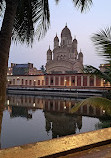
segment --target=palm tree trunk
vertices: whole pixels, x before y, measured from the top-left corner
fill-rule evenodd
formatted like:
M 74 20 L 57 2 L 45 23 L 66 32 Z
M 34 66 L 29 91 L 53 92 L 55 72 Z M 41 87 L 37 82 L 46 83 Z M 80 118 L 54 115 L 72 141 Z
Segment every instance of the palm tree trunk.
M 4 17 L 1 29 L 0 36 L 0 107 L 2 103 L 3 105 L 3 103 L 5 99 L 6 89 L 7 75 L 8 61 L 10 48 L 11 42 L 12 31 L 14 22 L 14 20 L 16 13 L 17 8 L 19 0 L 10 0 L 6 1 L 6 8 Z

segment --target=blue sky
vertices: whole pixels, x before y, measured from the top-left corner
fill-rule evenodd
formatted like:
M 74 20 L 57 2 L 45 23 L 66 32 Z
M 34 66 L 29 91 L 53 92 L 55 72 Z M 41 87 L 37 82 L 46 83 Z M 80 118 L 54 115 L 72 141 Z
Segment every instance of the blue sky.
M 90 38 L 91 38 L 92 34 L 97 32 L 101 29 L 103 29 L 109 26 L 111 26 L 110 20 L 109 18 L 111 14 L 111 0 L 107 0 L 107 2 L 104 0 L 93 0 L 93 6 L 91 6 L 90 10 L 88 10 L 81 14 L 79 9 L 75 8 L 73 3 L 72 0 L 60 0 L 59 4 L 57 6 L 54 0 L 49 0 L 50 16 L 50 20 L 51 22 L 50 27 L 45 37 L 38 42 L 37 38 L 35 40 L 32 48 L 25 45 L 19 45 L 21 44 L 16 45 L 12 43 L 10 51 L 9 62 L 9 67 L 11 62 L 18 63 L 25 63 L 32 62 L 37 69 L 39 69 L 41 65 L 45 65 L 46 63 L 46 53 L 49 47 L 53 50 L 53 40 L 56 34 L 56 32 L 60 40 L 60 38 L 61 32 L 67 23 L 68 28 L 71 30 L 72 36 L 74 39 L 75 35 L 78 42 L 78 53 L 80 50 L 81 49 L 84 55 L 84 65 L 89 64 L 87 65 L 92 65 L 97 67 L 102 63 L 105 61 L 99 56 L 98 55 L 92 42 Z

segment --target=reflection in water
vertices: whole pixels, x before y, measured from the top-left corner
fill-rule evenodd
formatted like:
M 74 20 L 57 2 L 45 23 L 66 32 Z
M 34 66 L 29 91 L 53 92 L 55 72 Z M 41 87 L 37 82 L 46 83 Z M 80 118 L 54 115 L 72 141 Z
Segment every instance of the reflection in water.
M 60 114 L 61 113 L 56 113 L 52 114 L 48 112 L 45 112 L 46 124 L 46 128 L 47 134 L 51 129 L 52 133 L 52 138 L 55 138 L 68 135 L 75 134 L 76 132 L 76 128 L 78 128 L 80 130 L 82 126 L 82 116 L 72 116 L 67 114 L 66 116 L 64 113 Z
M 0 149 L 1 147 L 1 136 L 2 124 L 3 112 L 3 107 L 0 107 Z
M 5 108 L 4 103 L 5 105 L 5 94 L 3 90 L 3 88 L 0 94 L 0 150 L 1 148 L 1 136 L 2 126 L 3 112 Z M 1 94 L 2 92 L 2 96 Z
M 90 131 L 101 128 L 103 128 L 97 125 L 101 123 L 101 119 L 104 121 L 104 116 L 105 116 L 102 109 L 100 108 L 94 107 L 88 104 L 80 107 L 74 114 L 71 114 L 71 108 L 75 106 L 78 102 L 80 100 L 76 100 L 69 98 L 59 98 L 53 97 L 55 98 L 45 97 L 43 98 L 38 96 L 12 95 L 8 95 L 6 101 L 6 110 L 2 111 L 0 118 L 1 143 L 1 148 L 5 148 L 13 146 L 16 146 L 29 143 L 46 140 L 63 136 Z M 2 125 L 2 130 L 1 127 L 1 123 Z M 2 122 L 2 118 L 3 116 L 3 120 Z
M 10 112 L 11 110 L 10 117 L 20 117 L 18 116 L 22 117 L 26 117 L 24 118 L 31 119 L 32 118 L 32 114 L 28 113 L 28 109 L 24 107 L 19 107 L 13 106 L 12 108 L 11 106 Z
M 99 97 L 91 97 L 86 99 L 85 99 L 76 104 L 76 106 L 75 106 L 71 109 L 71 113 L 75 113 L 76 112 L 80 109 L 81 109 L 81 106 L 83 108 L 88 105 L 89 105 L 89 110 L 93 113 L 95 113 L 94 110 L 99 110 L 98 112 L 100 112 L 106 116 L 111 117 L 111 100 L 105 98 Z M 100 113 L 95 115 L 98 115 L 96 116 L 100 115 Z M 87 106 L 86 109 L 87 111 Z M 101 109 L 101 111 L 100 110 Z

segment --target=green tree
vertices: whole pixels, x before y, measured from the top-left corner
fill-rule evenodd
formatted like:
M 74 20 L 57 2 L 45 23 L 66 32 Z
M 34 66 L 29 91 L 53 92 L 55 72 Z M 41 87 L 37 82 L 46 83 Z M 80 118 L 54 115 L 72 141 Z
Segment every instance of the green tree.
M 40 68 L 40 69 L 44 75 L 45 73 L 46 75 L 46 70 L 43 64 Z
M 111 117 L 111 100 L 105 98 L 99 97 L 92 97 L 85 99 L 77 103 L 76 106 L 72 107 L 71 111 L 69 112 L 73 113 L 77 112 L 80 107 L 88 104 L 89 105 L 94 106 L 92 107 L 96 107 L 102 109 L 105 113 L 106 115 Z
M 45 34 L 46 31 L 49 26 L 50 20 L 50 16 L 49 9 L 48 0 L 0 0 L 0 10 L 2 15 L 4 12 L 2 25 L 0 33 L 0 103 L 5 99 L 5 95 L 7 72 L 8 63 L 9 53 L 11 43 L 11 39 L 15 40 L 16 42 L 19 41 L 23 43 L 25 42 L 28 44 L 32 44 L 34 37 L 34 36 L 37 31 L 38 38 Z M 37 24 L 37 28 L 36 29 L 35 24 Z
M 98 76 L 101 78 L 103 78 L 106 82 L 110 82 L 111 85 L 111 27 L 107 28 L 103 30 L 98 31 L 100 32 L 94 34 L 92 37 L 92 41 L 93 41 L 97 51 L 100 56 L 104 57 L 105 61 L 107 62 L 106 69 L 104 72 L 102 72 L 98 69 L 90 65 L 89 66 L 85 66 L 84 68 L 84 72 L 97 75 Z

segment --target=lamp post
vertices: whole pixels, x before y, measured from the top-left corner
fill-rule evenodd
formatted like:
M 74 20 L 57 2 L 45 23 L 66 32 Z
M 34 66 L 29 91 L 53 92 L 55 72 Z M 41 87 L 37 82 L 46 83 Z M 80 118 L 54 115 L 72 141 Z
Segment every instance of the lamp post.
M 7 85 L 9 88 L 10 82 L 9 78 L 8 81 Z
M 36 81 L 35 79 L 34 82 L 34 86 L 35 88 Z
M 67 80 L 65 78 L 65 88 L 66 86 L 66 82 Z
M 103 80 L 104 90 L 105 88 L 105 80 Z
M 105 82 L 107 81 L 103 80 L 103 86 L 104 86 L 103 91 L 104 97 L 105 95 Z
M 20 79 L 21 78 L 17 77 L 17 87 L 19 85 L 20 87 Z

